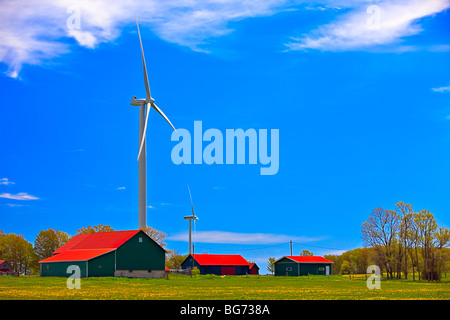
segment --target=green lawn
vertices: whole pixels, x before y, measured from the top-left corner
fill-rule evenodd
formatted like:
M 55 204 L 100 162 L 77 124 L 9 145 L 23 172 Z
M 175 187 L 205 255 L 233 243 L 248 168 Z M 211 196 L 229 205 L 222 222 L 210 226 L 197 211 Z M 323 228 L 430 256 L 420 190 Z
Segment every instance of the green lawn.
M 346 277 L 340 276 L 281 277 L 267 276 L 198 276 L 192 278 L 188 276 L 171 274 L 169 280 L 163 279 L 139 279 L 117 278 L 81 278 L 81 289 L 68 289 L 66 285 L 66 278 L 33 276 L 29 277 L 18 277 L 0 276 L 0 300 L 11 299 L 19 300 L 28 299 L 118 299 L 122 300 L 131 299 L 172 299 L 181 300 L 210 299 L 214 300 L 233 299 L 244 300 L 273 299 L 278 300 L 287 299 L 291 300 L 310 299 L 316 300 L 331 299 L 439 299 L 446 300 L 450 299 L 450 279 L 444 279 L 440 282 L 392 280 L 385 280 L 381 282 L 381 289 L 368 290 L 364 278 L 350 280 Z

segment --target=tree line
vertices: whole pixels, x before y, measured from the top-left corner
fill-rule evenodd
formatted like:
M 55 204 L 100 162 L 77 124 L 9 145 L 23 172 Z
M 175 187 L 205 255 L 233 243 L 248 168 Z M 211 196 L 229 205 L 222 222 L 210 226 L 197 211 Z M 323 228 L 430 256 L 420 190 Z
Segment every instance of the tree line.
M 36 236 L 33 244 L 26 240 L 23 235 L 12 233 L 7 234 L 0 229 L 0 259 L 9 262 L 12 268 L 12 273 L 16 275 L 21 275 L 38 274 L 40 270 L 38 262 L 51 256 L 53 252 L 70 240 L 72 236 L 65 232 L 49 228 L 49 229 L 41 231 Z M 166 246 L 165 240 L 166 234 L 150 227 L 147 227 L 142 230 L 159 244 L 164 247 Z M 108 225 L 98 225 L 94 226 L 83 227 L 77 230 L 77 235 L 82 234 L 98 232 L 104 232 L 115 231 Z
M 326 255 L 325 258 L 334 261 L 333 274 L 366 273 L 367 266 L 374 264 L 379 266 L 388 279 L 407 279 L 412 273 L 412 279 L 416 280 L 416 273 L 419 280 L 440 280 L 442 274 L 446 275 L 450 268 L 450 250 L 448 246 L 450 242 L 450 233 L 448 229 L 438 225 L 433 214 L 427 209 L 415 211 L 411 205 L 400 201 L 396 204 L 394 209 L 375 208 L 367 220 L 361 226 L 361 238 L 365 247 L 348 251 L 340 255 Z

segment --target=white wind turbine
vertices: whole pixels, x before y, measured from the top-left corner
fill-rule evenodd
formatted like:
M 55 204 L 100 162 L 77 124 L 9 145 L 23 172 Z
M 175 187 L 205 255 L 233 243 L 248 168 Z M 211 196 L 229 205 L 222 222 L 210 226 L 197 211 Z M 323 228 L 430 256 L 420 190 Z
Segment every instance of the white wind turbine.
M 146 179 L 146 144 L 145 140 L 149 114 L 151 107 L 155 109 L 171 126 L 176 132 L 176 130 L 166 115 L 156 106 L 155 101 L 151 96 L 146 67 L 142 42 L 138 22 L 136 16 L 136 22 L 140 43 L 143 67 L 144 80 L 146 91 L 146 99 L 138 99 L 134 96 L 130 104 L 134 106 L 139 106 L 140 115 L 139 124 L 139 151 L 137 159 L 138 163 L 139 187 L 139 197 L 138 201 L 139 205 L 139 229 L 147 228 Z
M 189 220 L 189 254 L 191 254 L 192 243 L 191 228 L 191 223 L 193 219 L 194 221 L 194 231 L 195 229 L 195 220 L 198 220 L 198 218 L 195 214 L 193 204 L 191 193 L 189 187 L 188 185 L 188 188 L 191 202 L 192 214 L 193 215 L 188 216 L 184 216 L 185 221 L 186 220 Z

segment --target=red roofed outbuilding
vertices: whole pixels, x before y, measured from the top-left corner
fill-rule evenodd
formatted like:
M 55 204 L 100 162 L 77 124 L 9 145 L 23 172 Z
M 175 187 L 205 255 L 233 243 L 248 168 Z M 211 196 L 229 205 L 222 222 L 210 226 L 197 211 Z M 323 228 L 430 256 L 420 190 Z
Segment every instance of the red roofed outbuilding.
M 55 251 L 51 257 L 39 261 L 41 268 L 41 276 L 58 276 L 67 277 L 72 275 L 67 273 L 67 268 L 72 265 L 78 266 L 82 277 L 105 276 L 150 277 L 164 277 L 165 267 L 165 249 L 159 245 L 144 232 L 140 230 L 131 230 L 127 231 L 117 231 L 83 234 L 74 236 L 65 244 Z
M 232 275 L 245 275 L 250 273 L 249 266 L 251 265 L 240 255 L 232 255 L 210 254 L 190 254 L 184 261 L 181 265 L 182 269 L 191 269 L 196 266 L 200 270 L 200 274 Z
M 310 275 L 330 275 L 333 262 L 320 256 L 285 256 L 275 261 L 275 276 L 295 276 Z
M 4 260 L 0 260 L 0 272 L 3 273 L 7 273 L 11 272 L 12 268 L 10 264 L 6 261 Z
M 250 263 L 249 269 L 250 271 L 249 273 L 254 275 L 258 275 L 259 273 L 259 268 L 256 263 Z

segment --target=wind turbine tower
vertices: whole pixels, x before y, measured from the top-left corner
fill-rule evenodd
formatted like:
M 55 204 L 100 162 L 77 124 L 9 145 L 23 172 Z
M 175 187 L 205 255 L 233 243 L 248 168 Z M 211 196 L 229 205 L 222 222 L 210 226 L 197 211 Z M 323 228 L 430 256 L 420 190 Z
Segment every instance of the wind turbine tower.
M 193 204 L 191 193 L 189 187 L 188 185 L 188 187 L 191 203 L 192 215 L 188 216 L 184 216 L 184 220 L 189 220 L 189 254 L 191 254 L 192 244 L 192 230 L 191 228 L 192 220 L 194 220 L 194 230 L 195 228 L 195 220 L 198 220 L 198 218 L 195 214 Z
M 151 96 L 147 73 L 143 48 L 138 22 L 136 16 L 136 21 L 140 44 L 143 67 L 144 82 L 146 91 L 146 99 L 138 99 L 134 96 L 131 101 L 131 105 L 135 106 L 139 106 L 139 151 L 137 160 L 138 162 L 138 176 L 139 180 L 138 184 L 139 188 L 138 204 L 139 210 L 139 229 L 143 229 L 147 227 L 147 203 L 146 199 L 147 195 L 146 186 L 147 186 L 146 177 L 146 141 L 145 141 L 150 109 L 153 108 L 168 122 L 175 131 L 177 131 L 165 114 L 156 106 L 155 101 Z

